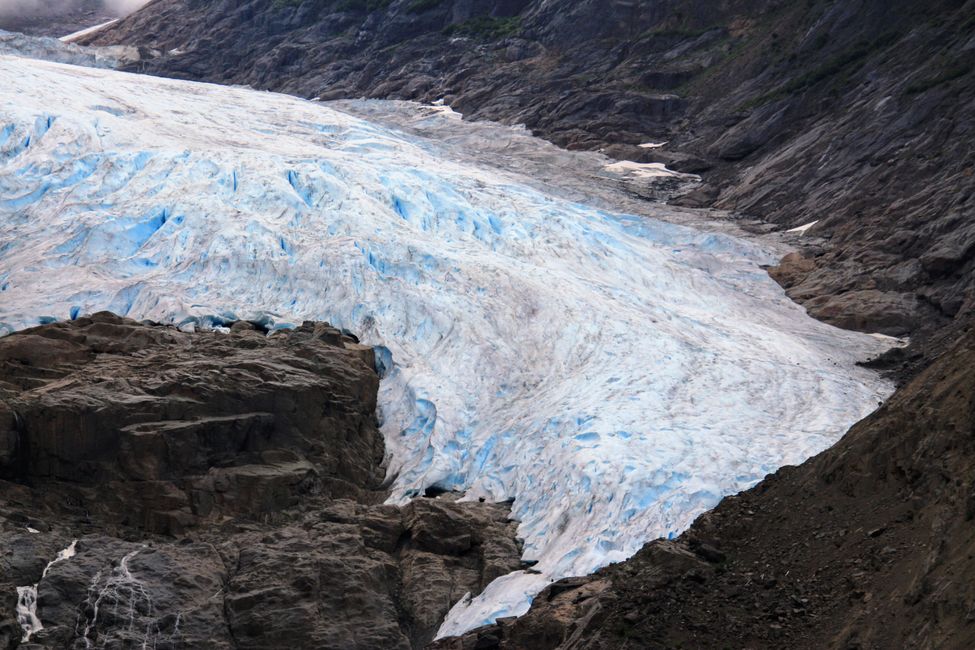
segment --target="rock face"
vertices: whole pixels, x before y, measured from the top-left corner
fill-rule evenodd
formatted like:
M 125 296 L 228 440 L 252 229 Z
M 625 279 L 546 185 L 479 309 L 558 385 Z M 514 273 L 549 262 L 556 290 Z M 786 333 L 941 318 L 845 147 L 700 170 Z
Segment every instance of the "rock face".
M 424 498 L 404 507 L 382 506 L 383 446 L 374 415 L 378 382 L 372 351 L 323 323 L 307 323 L 293 332 L 268 334 L 252 323 L 236 322 L 228 333 L 190 333 L 101 314 L 14 333 L 0 342 L 0 647 L 17 648 L 22 633 L 16 619 L 17 587 L 38 584 L 37 613 L 43 625 L 24 647 L 282 648 L 418 648 L 430 640 L 450 606 L 468 592 L 478 592 L 493 578 L 519 568 L 519 550 L 504 506 Z M 75 539 L 75 555 L 44 568 Z
M 311 97 L 382 97 L 431 101 L 443 98 L 465 116 L 525 124 L 538 134 L 569 148 L 605 149 L 616 157 L 669 164 L 675 169 L 703 174 L 706 186 L 681 199 L 687 205 L 709 205 L 762 217 L 778 230 L 818 222 L 799 243 L 803 262 L 778 271 L 790 294 L 818 317 L 842 326 L 899 335 L 909 333 L 919 342 L 953 321 L 969 319 L 975 306 L 975 174 L 975 72 L 975 1 L 812 0 L 800 3 L 775 0 L 613 0 L 540 0 L 347 2 L 343 0 L 160 0 L 94 38 L 100 44 L 121 43 L 152 47 L 165 54 L 138 69 L 176 77 L 243 84 Z M 649 141 L 668 143 L 654 150 L 636 146 Z
M 504 648 L 763 648 L 975 648 L 975 526 L 975 330 L 955 341 L 944 356 L 902 389 L 884 407 L 851 429 L 841 443 L 798 467 L 783 468 L 751 490 L 725 500 L 675 541 L 652 542 L 629 560 L 592 576 L 556 582 L 536 598 L 529 615 L 433 645 L 440 650 Z

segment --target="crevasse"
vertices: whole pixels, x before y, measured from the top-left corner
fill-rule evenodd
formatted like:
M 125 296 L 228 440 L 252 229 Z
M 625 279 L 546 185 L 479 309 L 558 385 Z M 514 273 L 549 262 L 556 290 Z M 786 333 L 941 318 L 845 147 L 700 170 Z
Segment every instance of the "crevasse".
M 552 579 L 589 572 L 630 555 L 649 539 L 677 534 L 722 496 L 749 486 L 782 464 L 797 463 L 828 446 L 887 395 L 891 387 L 854 363 L 886 346 L 871 336 L 837 330 L 808 318 L 759 268 L 775 258 L 756 243 L 645 218 L 610 213 L 537 189 L 524 177 L 465 162 L 438 142 L 373 124 L 330 107 L 279 95 L 0 56 L 0 265 L 0 322 L 8 330 L 103 309 L 190 326 L 258 316 L 279 327 L 306 319 L 326 319 L 381 347 L 385 375 L 380 396 L 382 428 L 388 444 L 391 500 L 399 503 L 433 485 L 465 491 L 467 499 L 511 500 L 532 569 L 498 579 L 481 596 L 456 604 L 440 633 L 457 633 L 498 617 L 525 612 L 533 595 Z

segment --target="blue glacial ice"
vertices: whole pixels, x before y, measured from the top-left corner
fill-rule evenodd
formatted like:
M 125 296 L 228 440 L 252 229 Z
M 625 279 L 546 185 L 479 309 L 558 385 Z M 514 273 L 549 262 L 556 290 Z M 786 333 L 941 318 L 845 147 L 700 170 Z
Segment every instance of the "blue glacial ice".
M 85 66 L 104 68 L 116 68 L 123 64 L 137 62 L 140 58 L 139 48 L 128 46 L 84 47 L 54 38 L 30 36 L 16 32 L 11 32 L 0 29 L 0 55 L 13 55 Z
M 307 319 L 326 319 L 382 347 L 381 421 L 388 448 L 391 501 L 402 502 L 432 486 L 466 491 L 466 499 L 513 500 L 526 560 L 537 561 L 536 573 L 520 572 L 497 579 L 482 596 L 457 603 L 440 632 L 445 635 L 526 610 L 533 595 L 553 579 L 586 573 L 629 556 L 650 539 L 677 534 L 724 495 L 749 487 L 767 473 L 825 449 L 890 393 L 890 385 L 854 363 L 886 348 L 886 341 L 836 329 L 808 318 L 759 267 L 776 259 L 766 245 L 653 219 L 617 214 L 546 191 L 522 175 L 466 161 L 437 142 L 320 104 L 264 92 L 144 77 L 11 57 L 0 58 L 0 329 L 11 330 L 100 310 L 190 325 L 205 317 L 260 317 L 280 328 Z

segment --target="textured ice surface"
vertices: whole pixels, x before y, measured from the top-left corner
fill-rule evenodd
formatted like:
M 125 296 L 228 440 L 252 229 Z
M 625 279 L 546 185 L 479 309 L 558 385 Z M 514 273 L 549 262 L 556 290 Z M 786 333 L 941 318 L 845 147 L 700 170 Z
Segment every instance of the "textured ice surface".
M 13 55 L 79 65 L 104 68 L 117 68 L 122 64 L 140 60 L 139 49 L 129 46 L 83 47 L 54 38 L 30 36 L 15 32 L 0 30 L 0 55 Z
M 316 317 L 350 329 L 381 348 L 385 373 L 380 400 L 394 502 L 434 486 L 467 491 L 467 498 L 513 499 L 527 560 L 537 560 L 537 574 L 517 573 L 494 582 L 483 596 L 457 604 L 441 632 L 455 632 L 526 609 L 532 595 L 553 578 L 585 573 L 631 555 L 648 539 L 675 535 L 723 495 L 749 486 L 780 465 L 799 462 L 829 445 L 888 394 L 889 386 L 854 363 L 885 346 L 873 337 L 837 330 L 808 318 L 758 267 L 774 257 L 755 243 L 654 220 L 610 213 L 545 192 L 518 174 L 463 162 L 463 150 L 287 96 L 0 57 L 0 309 L 8 330 L 103 309 L 190 326 L 261 314 L 276 326 Z M 462 122 L 430 113 L 456 134 Z

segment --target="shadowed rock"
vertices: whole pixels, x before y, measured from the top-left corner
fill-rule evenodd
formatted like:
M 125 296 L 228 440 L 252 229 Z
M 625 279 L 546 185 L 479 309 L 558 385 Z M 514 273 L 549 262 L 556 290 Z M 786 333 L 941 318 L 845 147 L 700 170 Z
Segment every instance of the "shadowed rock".
M 15 617 L 16 587 L 39 583 L 37 612 L 44 627 L 29 639 L 36 647 L 199 648 L 417 648 L 430 640 L 450 606 L 469 591 L 477 593 L 495 577 L 519 568 L 519 551 L 506 506 L 426 498 L 402 508 L 383 505 L 383 442 L 374 417 L 378 384 L 372 350 L 324 323 L 306 323 L 294 331 L 268 335 L 252 323 L 235 323 L 230 333 L 186 332 L 102 314 L 35 328 L 0 338 L 0 647 L 16 647 L 22 633 Z M 43 569 L 74 539 L 76 555 Z

